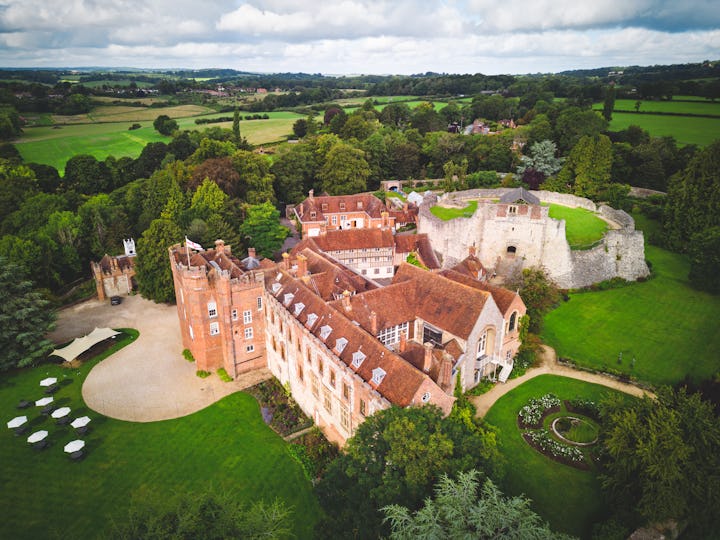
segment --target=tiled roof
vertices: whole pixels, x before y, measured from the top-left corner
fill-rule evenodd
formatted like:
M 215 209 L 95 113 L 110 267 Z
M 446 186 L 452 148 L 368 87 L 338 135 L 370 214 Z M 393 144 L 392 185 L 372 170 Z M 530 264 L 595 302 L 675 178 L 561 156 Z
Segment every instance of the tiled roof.
M 474 279 L 477 280 L 480 275 L 485 274 L 485 269 L 480 260 L 475 256 L 471 255 L 451 269 L 463 275 L 469 276 Z
M 367 228 L 356 228 L 347 230 L 330 230 L 325 233 L 313 238 L 313 240 L 321 250 L 328 252 L 331 251 L 341 251 L 355 249 L 363 249 L 379 247 L 387 248 L 394 246 L 393 234 L 389 229 Z
M 458 272 L 454 269 L 440 271 L 440 274 L 449 279 L 476 289 L 489 292 L 492 296 L 500 311 L 504 316 L 515 299 L 519 297 L 517 293 L 504 288 L 488 284 L 487 282 L 482 282 L 467 276 Z
M 399 234 L 395 236 L 396 253 L 408 254 L 414 251 L 417 253 L 421 261 L 427 268 L 432 270 L 440 268 L 440 264 L 431 245 L 428 235 L 424 233 L 420 234 Z
M 307 319 L 310 314 L 316 314 L 318 318 L 309 330 L 320 340 L 320 329 L 326 325 L 333 329 L 323 341 L 334 354 L 390 402 L 399 406 L 408 406 L 420 386 L 427 377 L 399 356 L 386 348 L 373 336 L 352 322 L 335 303 L 326 303 L 320 298 L 301 280 L 292 276 L 278 266 L 278 273 L 266 272 L 266 289 L 282 303 L 286 293 L 292 293 L 292 301 L 284 308 L 303 325 L 307 325 Z M 386 374 L 378 386 L 371 382 L 373 370 L 380 367 Z M 352 365 L 353 353 L 359 350 L 365 355 L 365 359 L 356 370 Z M 334 349 L 338 338 L 346 339 L 347 343 L 339 355 Z M 306 307 L 296 316 L 294 308 L 295 303 L 302 303 Z M 279 282 L 280 288 L 273 293 L 272 285 Z
M 532 194 L 524 188 L 521 187 L 510 190 L 500 197 L 500 203 L 509 203 L 511 204 L 519 201 L 523 201 L 528 204 L 539 205 L 540 203 L 539 198 Z
M 365 212 L 372 218 L 381 219 L 381 212 L 385 211 L 385 206 L 378 198 L 371 194 L 366 193 L 362 194 L 337 196 L 316 196 L 307 198 L 295 208 L 295 210 L 301 221 L 325 221 L 325 214 L 333 214 L 355 212 Z M 311 212 L 315 212 L 317 217 L 310 219 Z M 344 209 L 341 209 L 341 204 L 344 204 Z

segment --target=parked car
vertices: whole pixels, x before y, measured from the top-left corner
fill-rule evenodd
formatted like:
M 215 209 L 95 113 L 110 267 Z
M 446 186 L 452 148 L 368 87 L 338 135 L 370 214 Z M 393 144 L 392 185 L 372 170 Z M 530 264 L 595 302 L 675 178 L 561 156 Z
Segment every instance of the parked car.
M 122 301 L 122 298 L 119 296 L 112 296 L 110 299 L 110 304 L 114 306 L 115 305 L 120 305 Z

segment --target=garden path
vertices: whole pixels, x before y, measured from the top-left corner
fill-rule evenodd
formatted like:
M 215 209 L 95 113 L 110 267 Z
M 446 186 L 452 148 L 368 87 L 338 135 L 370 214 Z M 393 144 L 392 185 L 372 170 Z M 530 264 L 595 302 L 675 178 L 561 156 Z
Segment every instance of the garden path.
M 572 378 L 612 388 L 637 397 L 648 396 L 654 398 L 654 394 L 631 384 L 621 382 L 608 376 L 581 371 L 559 364 L 555 350 L 547 345 L 542 345 L 542 350 L 540 354 L 540 365 L 528 369 L 524 375 L 509 380 L 505 383 L 498 383 L 490 391 L 478 396 L 470 396 L 470 400 L 476 408 L 478 417 L 483 417 L 499 398 L 516 388 L 528 380 L 543 374 L 549 374 Z
M 56 343 L 63 343 L 86 334 L 96 327 L 133 328 L 140 332 L 137 340 L 94 366 L 83 383 L 82 396 L 89 408 L 106 416 L 127 421 L 147 422 L 177 418 L 191 414 L 211 405 L 226 396 L 260 382 L 272 376 L 266 368 L 239 376 L 235 381 L 225 383 L 215 374 L 203 379 L 196 377 L 196 365 L 182 358 L 182 343 L 175 306 L 154 303 L 137 295 L 123 298 L 122 304 L 112 307 L 108 301 L 91 300 L 60 310 L 57 327 L 48 337 Z

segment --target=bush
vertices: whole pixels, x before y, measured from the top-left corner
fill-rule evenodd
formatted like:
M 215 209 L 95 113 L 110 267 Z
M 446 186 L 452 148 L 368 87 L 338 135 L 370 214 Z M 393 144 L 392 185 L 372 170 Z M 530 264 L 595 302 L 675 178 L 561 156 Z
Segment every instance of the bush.
M 525 425 L 538 425 L 546 411 L 555 407 L 559 407 L 561 403 L 559 398 L 553 394 L 549 393 L 537 399 L 530 399 L 527 405 L 524 406 L 520 411 L 518 415 Z
M 201 378 L 206 378 L 211 375 L 211 373 L 207 371 L 203 370 L 198 370 L 197 372 L 196 370 L 196 375 Z
M 223 382 L 232 382 L 233 379 L 232 379 L 224 368 L 218 368 L 217 373 L 220 378 Z
M 134 130 L 139 129 L 141 128 L 141 124 L 137 123 L 133 123 L 128 129 L 129 130 Z
M 190 350 L 188 349 L 184 349 L 182 353 L 183 356 L 186 360 L 190 362 L 194 362 L 195 360 Z

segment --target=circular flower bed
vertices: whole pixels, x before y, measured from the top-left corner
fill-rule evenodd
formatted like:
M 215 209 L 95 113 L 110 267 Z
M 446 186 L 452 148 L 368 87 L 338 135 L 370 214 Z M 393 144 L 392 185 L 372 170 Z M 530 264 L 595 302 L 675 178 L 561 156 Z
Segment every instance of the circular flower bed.
M 523 437 L 528 444 L 551 459 L 581 469 L 590 469 L 590 461 L 586 448 L 596 443 L 598 438 L 598 427 L 589 419 L 590 415 L 596 418 L 597 404 L 585 400 L 581 403 L 571 401 L 562 403 L 558 397 L 552 394 L 547 394 L 542 397 L 530 400 L 518 413 L 518 423 Z M 566 412 L 570 410 L 575 411 L 573 415 L 560 415 L 556 418 L 547 420 L 547 428 L 543 425 L 545 418 L 561 411 Z

